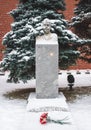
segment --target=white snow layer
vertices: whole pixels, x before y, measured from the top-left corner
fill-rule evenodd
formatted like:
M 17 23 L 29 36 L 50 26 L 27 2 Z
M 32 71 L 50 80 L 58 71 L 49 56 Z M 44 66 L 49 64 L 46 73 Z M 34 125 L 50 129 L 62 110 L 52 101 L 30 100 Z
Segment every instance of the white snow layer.
M 7 91 L 11 91 L 20 88 L 18 89 L 26 88 L 35 87 L 35 80 L 32 80 L 27 83 L 28 84 L 24 84 L 21 82 L 18 84 L 10 83 L 6 83 L 6 81 L 8 73 L 5 73 L 5 76 L 0 76 L 0 129 L 3 130 L 37 130 L 38 128 L 41 130 L 60 130 L 62 127 L 62 130 L 67 128 L 67 130 L 69 130 L 68 127 L 68 125 L 63 125 L 60 127 L 59 128 L 59 124 L 50 123 L 45 125 L 41 125 L 39 122 L 39 117 L 40 119 L 41 112 L 35 113 L 31 112 L 27 112 L 26 109 L 27 101 L 18 99 L 14 99 L 12 100 L 4 97 L 3 94 L 7 93 Z M 85 96 L 75 102 L 71 104 L 70 102 L 69 107 L 70 111 L 71 110 L 75 123 L 78 128 L 78 130 L 91 130 L 91 96 Z M 76 74 L 76 71 L 71 71 L 75 78 L 75 82 L 74 87 L 88 86 L 91 87 L 91 71 L 90 69 L 90 74 L 85 74 L 86 70 L 81 70 L 81 74 Z M 62 87 L 66 87 L 68 86 L 67 79 L 67 71 L 61 71 L 62 74 L 59 75 L 59 86 Z M 52 117 L 54 117 L 60 113 L 58 112 L 53 113 L 55 112 L 50 113 L 49 111 L 49 115 Z M 61 113 L 59 118 L 61 119 Z

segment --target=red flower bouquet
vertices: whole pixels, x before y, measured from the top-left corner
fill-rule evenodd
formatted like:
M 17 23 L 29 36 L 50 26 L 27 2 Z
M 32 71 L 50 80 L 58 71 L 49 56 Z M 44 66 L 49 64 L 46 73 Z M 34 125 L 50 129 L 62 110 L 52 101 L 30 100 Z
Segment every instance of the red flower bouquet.
M 40 123 L 42 124 L 46 124 L 47 123 L 48 113 L 43 113 L 40 117 Z
M 62 125 L 65 124 L 69 124 L 69 122 L 65 122 L 64 120 L 67 120 L 67 117 L 63 118 L 65 119 L 57 120 L 52 120 L 48 115 L 48 113 L 43 113 L 40 117 L 40 122 L 41 124 L 45 124 L 49 122 L 57 123 Z

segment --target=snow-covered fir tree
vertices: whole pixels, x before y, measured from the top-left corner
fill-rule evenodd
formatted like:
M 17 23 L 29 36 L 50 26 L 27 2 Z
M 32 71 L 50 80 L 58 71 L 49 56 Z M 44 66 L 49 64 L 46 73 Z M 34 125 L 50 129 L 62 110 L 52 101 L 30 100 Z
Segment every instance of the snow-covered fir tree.
M 81 1 L 77 0 L 79 1 L 74 10 L 75 17 L 72 18 L 72 21 L 70 25 L 75 28 L 75 33 L 79 36 L 83 38 L 87 38 L 91 39 L 91 0 L 79 0 Z M 81 53 L 80 58 L 90 63 L 91 63 L 91 44 L 89 43 L 80 48 L 79 49 Z
M 78 36 L 77 36 L 67 29 L 68 27 L 68 23 L 64 18 L 63 14 L 57 13 L 60 11 L 64 11 L 65 9 L 65 5 L 64 0 L 19 0 L 19 3 L 18 7 L 10 12 L 11 15 L 14 19 L 14 23 L 11 24 L 11 26 L 12 30 L 5 35 L 3 39 L 3 45 L 6 45 L 5 56 L 2 62 L 2 66 L 5 71 L 9 69 L 10 73 L 8 81 L 17 82 L 20 80 L 22 80 L 24 82 L 34 77 L 35 77 L 35 52 L 36 36 L 45 34 L 44 33 L 43 30 L 41 26 L 42 21 L 46 18 L 49 18 L 51 21 L 51 26 L 52 24 L 51 31 L 51 32 L 55 33 L 58 35 L 59 49 L 59 68 L 64 69 L 68 67 L 70 65 L 75 64 L 75 61 L 79 55 L 79 51 L 77 50 L 77 46 L 87 41 L 83 40 L 80 40 Z

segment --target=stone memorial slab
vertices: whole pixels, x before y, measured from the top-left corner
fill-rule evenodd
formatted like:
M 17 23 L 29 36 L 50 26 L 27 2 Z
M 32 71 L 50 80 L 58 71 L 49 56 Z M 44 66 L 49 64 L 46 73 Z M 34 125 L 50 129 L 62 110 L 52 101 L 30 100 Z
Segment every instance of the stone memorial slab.
M 52 38 L 46 40 L 45 38 L 44 40 L 44 36 L 43 36 L 36 41 L 36 97 L 39 98 L 54 98 L 58 96 L 58 44 L 56 40 L 55 40 L 56 35 L 54 34 L 52 34 Z

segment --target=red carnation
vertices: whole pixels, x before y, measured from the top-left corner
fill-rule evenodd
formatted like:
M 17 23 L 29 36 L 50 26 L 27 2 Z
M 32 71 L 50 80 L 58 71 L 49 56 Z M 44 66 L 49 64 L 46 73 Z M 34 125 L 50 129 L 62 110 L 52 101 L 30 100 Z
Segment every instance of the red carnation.
M 65 124 L 71 124 L 68 122 L 63 121 L 68 119 L 67 118 L 67 117 L 64 118 L 60 120 L 56 120 L 50 119 L 50 116 L 49 118 L 48 113 L 43 113 L 40 117 L 40 123 L 42 124 L 46 124 L 48 122 L 52 122 L 57 123 L 62 125 Z
M 42 124 L 46 124 L 47 123 L 47 119 L 48 113 L 43 113 L 40 117 L 40 123 Z

